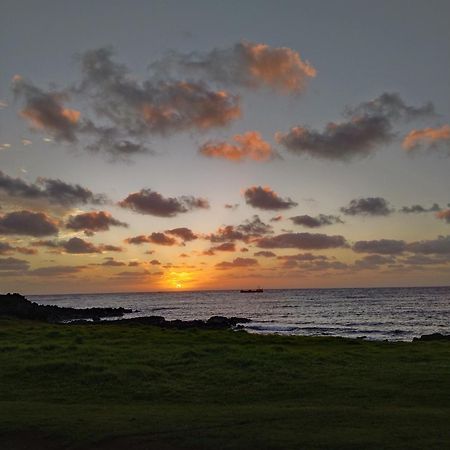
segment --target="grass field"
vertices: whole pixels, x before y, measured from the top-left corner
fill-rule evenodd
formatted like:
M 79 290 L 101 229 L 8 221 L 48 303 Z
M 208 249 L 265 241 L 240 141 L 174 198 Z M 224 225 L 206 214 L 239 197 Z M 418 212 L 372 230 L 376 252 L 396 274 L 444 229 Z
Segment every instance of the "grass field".
M 167 330 L 143 326 L 63 326 L 0 318 L 0 448 L 7 449 L 215 449 L 450 449 L 450 342 L 391 343 L 331 338 L 264 336 L 228 331 Z

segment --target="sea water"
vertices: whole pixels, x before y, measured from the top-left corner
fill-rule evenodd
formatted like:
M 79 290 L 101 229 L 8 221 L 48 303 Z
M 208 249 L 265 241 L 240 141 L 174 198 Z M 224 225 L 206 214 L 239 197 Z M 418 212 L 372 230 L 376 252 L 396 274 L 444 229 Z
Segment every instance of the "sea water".
M 380 340 L 411 340 L 415 337 L 436 332 L 450 333 L 450 287 L 421 287 L 419 288 L 382 288 L 266 290 L 262 293 L 241 293 L 235 290 L 223 291 L 212 291 L 86 294 L 73 294 L 28 296 L 29 299 L 38 303 L 81 308 L 96 307 L 123 307 L 137 311 L 124 317 L 131 317 L 155 315 L 164 316 L 167 320 L 176 319 L 188 320 L 195 319 L 206 319 L 214 315 L 246 317 L 252 319 L 251 323 L 243 325 L 248 332 L 320 336 L 335 336 L 361 338 Z

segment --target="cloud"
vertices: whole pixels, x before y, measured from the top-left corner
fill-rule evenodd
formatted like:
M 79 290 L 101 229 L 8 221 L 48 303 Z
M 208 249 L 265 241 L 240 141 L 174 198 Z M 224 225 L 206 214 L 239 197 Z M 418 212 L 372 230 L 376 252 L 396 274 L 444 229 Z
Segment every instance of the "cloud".
M 67 92 L 62 92 L 52 91 L 46 92 L 26 81 L 21 76 L 15 76 L 13 80 L 13 91 L 16 96 L 24 99 L 24 107 L 19 114 L 29 121 L 34 128 L 40 129 L 50 134 L 57 140 L 71 142 L 77 142 L 76 130 L 78 129 L 80 113 L 76 110 L 64 107 L 63 102 L 68 101 L 69 97 Z
M 316 69 L 308 62 L 302 60 L 299 53 L 289 48 L 284 47 L 276 48 L 265 44 L 242 41 L 230 48 L 216 49 L 206 53 L 195 53 L 184 54 L 173 51 L 167 54 L 164 59 L 154 64 L 153 68 L 161 72 L 164 77 L 172 71 L 180 73 L 196 74 L 205 77 L 209 80 L 228 85 L 241 86 L 248 88 L 257 88 L 266 86 L 283 93 L 299 93 L 305 89 L 308 79 L 316 76 Z
M 77 231 L 83 231 L 89 235 L 99 231 L 105 231 L 109 230 L 111 226 L 128 227 L 127 224 L 116 219 L 108 212 L 102 211 L 94 211 L 71 216 L 69 217 L 65 228 Z
M 361 104 L 354 108 L 347 108 L 344 114 L 346 120 L 339 122 L 329 122 L 323 131 L 317 131 L 301 125 L 292 127 L 287 133 L 277 132 L 276 137 L 277 141 L 293 153 L 323 159 L 347 161 L 354 159 L 366 157 L 374 151 L 378 145 L 388 143 L 394 138 L 393 125 L 397 120 L 410 120 L 434 115 L 434 109 L 431 103 L 418 108 L 407 106 L 398 94 L 385 93 L 375 99 Z
M 278 248 L 316 249 L 327 249 L 332 248 L 347 247 L 348 245 L 344 237 L 339 235 L 335 235 L 331 236 L 323 234 L 301 233 L 286 233 L 270 237 L 266 237 L 260 238 L 257 242 L 257 247 L 269 249 Z
M 14 253 L 19 253 L 27 255 L 33 255 L 37 254 L 37 250 L 35 249 L 24 247 L 17 246 L 13 246 L 9 243 L 0 241 L 0 255 L 4 255 Z
M 304 226 L 310 228 L 317 228 L 323 226 L 330 225 L 338 223 L 345 223 L 337 216 L 320 214 L 318 217 L 314 217 L 307 215 L 296 216 L 289 218 L 294 224 Z
M 28 261 L 10 257 L 7 258 L 0 258 L 0 271 L 11 272 L 16 272 L 27 271 L 29 267 L 29 263 Z
M 131 74 L 127 67 L 112 60 L 113 52 L 109 47 L 84 52 L 80 57 L 82 80 L 77 91 L 84 94 L 93 102 L 95 111 L 100 118 L 109 120 L 112 126 L 122 130 L 124 134 L 136 138 L 141 138 L 151 134 L 164 134 L 195 129 L 205 130 L 214 127 L 226 125 L 240 116 L 239 98 L 223 90 L 217 91 L 210 90 L 204 83 L 180 81 L 155 81 L 148 79 L 140 83 Z
M 137 245 L 141 245 L 141 244 L 150 242 L 148 237 L 145 235 L 139 235 L 137 236 L 136 236 L 125 239 L 125 242 L 129 244 Z
M 354 216 L 358 215 L 367 216 L 387 216 L 391 214 L 395 209 L 391 208 L 389 202 L 383 198 L 379 197 L 369 197 L 365 198 L 354 199 L 350 201 L 349 205 L 345 207 L 341 207 L 340 210 L 343 214 L 348 215 Z
M 235 162 L 240 162 L 246 160 L 250 160 L 262 162 L 268 161 L 274 158 L 277 154 L 270 144 L 262 139 L 261 134 L 256 131 L 249 131 L 241 135 L 238 134 L 232 137 L 233 142 L 229 143 L 224 141 L 217 141 L 211 140 L 202 145 L 199 149 L 199 153 L 204 156 L 212 158 L 220 158 Z
M 214 266 L 220 269 L 228 269 L 246 267 L 258 266 L 258 262 L 256 259 L 252 258 L 247 258 L 237 257 L 232 262 L 224 261 L 220 262 Z
M 118 267 L 127 265 L 124 262 L 115 260 L 114 258 L 110 257 L 104 257 L 105 261 L 104 262 L 99 264 L 94 264 L 96 265 L 103 266 Z
M 225 209 L 227 209 L 236 210 L 239 206 L 239 204 L 226 204 L 224 205 Z
M 163 233 L 159 232 L 153 232 L 152 234 L 148 236 L 148 242 L 159 245 L 170 246 L 176 245 L 177 243 L 176 239 L 173 238 Z
M 34 246 L 47 247 L 53 249 L 56 251 L 60 250 L 66 253 L 73 254 L 89 254 L 93 253 L 114 252 L 121 252 L 123 248 L 114 245 L 102 244 L 96 245 L 83 239 L 77 237 L 73 237 L 67 240 L 53 241 L 37 241 L 33 243 Z
M 450 255 L 450 235 L 446 236 L 440 236 L 436 239 L 430 240 L 425 240 L 413 242 L 407 245 L 407 250 L 410 252 L 429 255 L 429 254 L 444 255 Z
M 331 270 L 343 270 L 348 269 L 348 265 L 339 261 L 331 260 L 326 255 L 316 255 L 309 253 L 300 253 L 295 255 L 289 255 L 279 256 L 278 259 L 283 261 L 282 268 L 285 269 L 300 269 L 304 272 L 313 272 Z
M 22 235 L 38 237 L 54 235 L 58 233 L 58 228 L 56 223 L 50 217 L 43 213 L 37 213 L 24 210 L 9 213 L 2 216 L 0 216 L 0 235 Z
M 359 241 L 355 242 L 352 248 L 354 252 L 361 253 L 369 253 L 389 255 L 394 255 L 403 253 L 407 249 L 407 244 L 402 240 L 380 239 L 381 240 Z
M 168 234 L 175 236 L 179 238 L 184 242 L 189 242 L 197 239 L 198 237 L 193 231 L 188 228 L 184 227 L 179 227 L 181 228 L 170 229 L 172 230 L 166 230 L 165 233 Z
M 196 198 L 192 196 L 183 196 L 176 198 L 171 197 L 165 198 L 157 192 L 149 189 L 143 189 L 140 191 L 129 195 L 123 200 L 119 204 L 121 207 L 130 209 L 141 214 L 147 214 L 162 217 L 173 217 L 181 213 L 185 213 L 197 209 L 209 209 L 209 204 L 207 200 L 202 198 Z
M 273 232 L 273 227 L 261 221 L 258 215 L 254 215 L 251 219 L 248 219 L 238 226 L 228 225 L 220 228 L 214 233 L 205 236 L 205 239 L 209 240 L 212 242 L 232 242 L 238 240 L 245 242 L 248 242 L 254 239 Z
M 379 116 L 388 118 L 390 120 L 399 120 L 401 119 L 407 121 L 436 116 L 434 105 L 430 102 L 427 103 L 419 107 L 407 106 L 398 93 L 383 93 L 378 97 L 367 102 L 364 102 L 354 108 L 348 107 L 346 108 L 345 115 L 350 117 L 367 115 L 372 116 Z
M 409 207 L 405 206 L 400 209 L 400 212 L 409 214 L 414 213 L 419 213 L 434 212 L 441 211 L 441 207 L 436 203 L 433 203 L 432 207 L 427 208 L 421 205 L 417 204 L 413 205 Z
M 283 216 L 282 215 L 278 215 L 273 217 L 270 219 L 270 222 L 278 222 L 282 220 L 283 218 Z
M 372 254 L 363 257 L 363 259 L 355 261 L 355 267 L 358 269 L 377 269 L 380 265 L 391 264 L 396 262 L 395 258 L 391 256 L 383 256 L 376 254 Z
M 407 134 L 402 141 L 402 145 L 405 150 L 411 151 L 423 148 L 431 150 L 442 148 L 448 150 L 450 155 L 450 125 L 442 125 L 441 127 L 433 128 L 414 129 Z
M 51 277 L 66 276 L 73 275 L 82 271 L 87 266 L 74 266 L 58 265 L 60 266 L 55 266 L 41 267 L 27 272 L 27 275 L 30 275 L 42 277 Z
M 284 199 L 278 196 L 270 187 L 252 186 L 245 190 L 244 195 L 247 204 L 251 205 L 253 207 L 266 210 L 283 210 L 287 209 L 292 208 L 299 204 L 288 198 Z
M 35 183 L 28 183 L 19 178 L 14 178 L 9 176 L 0 170 L 0 191 L 10 197 L 27 201 L 47 201 L 48 203 L 65 207 L 69 207 L 91 203 L 92 204 L 104 204 L 107 200 L 104 195 L 94 194 L 92 191 L 77 184 L 70 184 L 58 179 L 42 178 L 38 178 Z
M 445 222 L 450 224 L 450 209 L 446 209 L 448 210 L 443 210 L 436 213 L 436 217 L 439 219 L 444 220 Z
M 211 256 L 214 255 L 216 251 L 221 251 L 232 252 L 236 251 L 236 247 L 234 243 L 232 242 L 226 242 L 216 246 L 213 246 L 207 250 L 203 252 L 203 255 Z
M 290 151 L 299 155 L 305 154 L 316 158 L 348 161 L 355 158 L 368 156 L 378 144 L 388 143 L 392 136 L 390 123 L 387 119 L 380 117 L 358 117 L 346 122 L 339 123 L 331 122 L 327 124 L 324 131 L 316 131 L 304 126 L 296 126 L 291 128 L 288 133 L 277 133 L 276 137 L 278 142 L 283 145 Z
M 267 258 L 272 257 L 276 257 L 276 254 L 270 251 L 259 251 L 254 253 L 254 256 L 267 257 Z
M 289 261 L 299 261 L 303 262 L 312 261 L 323 261 L 328 260 L 328 257 L 324 255 L 315 255 L 311 253 L 307 252 L 309 253 L 301 253 L 293 255 L 289 255 L 279 256 L 278 259 Z

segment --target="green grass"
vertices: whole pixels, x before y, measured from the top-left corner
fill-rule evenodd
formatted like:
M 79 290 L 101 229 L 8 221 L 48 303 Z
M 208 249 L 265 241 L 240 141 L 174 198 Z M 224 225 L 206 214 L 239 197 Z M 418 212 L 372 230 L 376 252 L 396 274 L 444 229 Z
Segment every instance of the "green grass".
M 0 448 L 28 448 L 107 449 L 336 449 L 450 449 L 450 342 L 391 343 L 331 338 L 261 336 L 229 331 L 167 330 L 143 326 L 61 326 L 2 318 L 0 322 Z

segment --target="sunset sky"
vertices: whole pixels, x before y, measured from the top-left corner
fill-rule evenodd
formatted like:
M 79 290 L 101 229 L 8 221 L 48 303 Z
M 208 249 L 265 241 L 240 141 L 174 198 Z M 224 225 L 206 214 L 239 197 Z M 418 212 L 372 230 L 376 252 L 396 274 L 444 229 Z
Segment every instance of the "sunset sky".
M 450 279 L 450 2 L 446 1 L 169 1 L 4 1 L 0 18 L 0 292 L 45 293 L 186 290 L 205 289 L 449 285 Z

